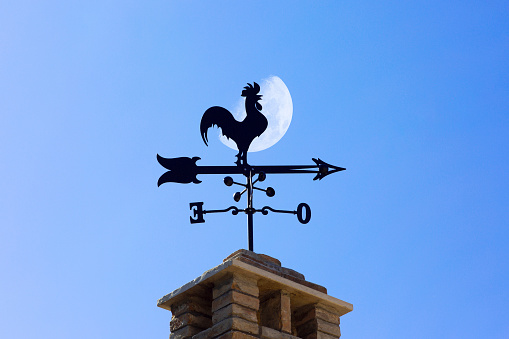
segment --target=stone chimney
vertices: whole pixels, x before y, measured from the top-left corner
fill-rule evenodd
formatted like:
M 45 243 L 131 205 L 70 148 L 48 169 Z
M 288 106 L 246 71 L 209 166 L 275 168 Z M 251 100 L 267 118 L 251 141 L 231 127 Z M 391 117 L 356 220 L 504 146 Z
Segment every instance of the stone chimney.
M 305 280 L 303 275 L 293 270 L 282 267 L 280 261 L 271 257 L 245 250 L 239 250 L 223 260 L 223 263 L 158 300 L 158 306 L 173 312 L 170 324 L 170 339 L 252 339 L 256 338 L 273 339 L 337 339 L 341 336 L 339 324 L 341 316 L 353 310 L 353 305 L 328 295 L 326 288 Z

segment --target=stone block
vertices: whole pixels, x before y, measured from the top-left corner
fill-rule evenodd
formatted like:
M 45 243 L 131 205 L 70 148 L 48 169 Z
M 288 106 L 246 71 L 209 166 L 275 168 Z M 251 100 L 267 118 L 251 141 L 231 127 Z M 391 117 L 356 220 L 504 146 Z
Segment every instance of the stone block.
M 225 333 L 229 331 L 239 331 L 256 336 L 258 336 L 259 331 L 259 327 L 257 323 L 254 323 L 240 318 L 232 317 L 233 318 L 228 318 L 214 325 L 210 329 L 210 338 L 214 338 Z
M 304 337 L 301 338 L 304 339 L 339 339 L 341 335 L 340 333 L 339 336 L 335 336 L 321 332 L 316 332 L 318 333 L 313 333 L 308 335 Z
M 260 306 L 260 324 L 267 327 L 287 333 L 291 333 L 291 321 L 290 298 L 289 293 L 279 290 L 277 290 L 263 297 Z
M 216 282 L 215 286 L 213 290 L 213 299 L 217 299 L 217 298 L 230 290 L 235 290 L 255 297 L 259 297 L 259 291 L 256 280 L 241 276 L 237 274 L 235 274 L 227 277 L 224 281 Z
M 281 320 L 282 324 L 281 331 L 285 332 L 286 333 L 291 333 L 292 331 L 292 323 L 291 315 L 292 317 L 291 310 L 290 295 L 289 293 L 285 291 L 281 291 Z
M 257 336 L 252 336 L 245 333 L 240 332 L 236 331 L 230 331 L 228 332 L 223 334 L 213 339 L 255 339 L 259 337 Z
M 172 314 L 175 316 L 178 316 L 184 313 L 192 312 L 199 313 L 210 316 L 212 315 L 212 303 L 211 294 L 209 297 L 205 297 L 193 295 L 192 296 L 188 296 L 183 300 L 177 303 L 172 304 L 171 307 Z
M 340 324 L 340 318 L 338 314 L 333 310 L 322 305 L 312 305 L 304 307 L 294 312 L 294 322 L 297 327 L 307 322 L 312 319 L 321 319 L 330 323 L 338 325 Z
M 211 333 L 211 328 L 207 328 L 209 329 L 203 330 L 197 334 L 196 334 L 191 338 L 194 339 L 208 339 L 212 338 Z
M 268 263 L 272 265 L 281 267 L 282 266 L 281 261 L 277 259 L 267 255 L 257 253 L 243 249 L 239 249 L 233 253 L 223 260 L 223 262 L 237 258 L 243 256 L 254 258 L 265 263 Z
M 257 315 L 257 311 L 237 304 L 230 304 L 214 312 L 212 318 L 212 323 L 214 324 L 218 323 L 227 318 L 232 317 L 236 317 L 240 318 L 256 323 L 258 322 Z
M 183 339 L 190 338 L 194 335 L 197 334 L 202 331 L 202 329 L 191 326 L 186 326 L 176 331 L 171 333 L 169 338 L 172 339 Z
M 197 328 L 206 329 L 212 326 L 212 322 L 211 317 L 198 314 L 188 313 L 184 313 L 177 317 L 173 316 L 170 322 L 170 332 L 174 332 L 186 326 L 192 326 Z
M 266 327 L 262 327 L 261 330 L 260 338 L 265 339 L 301 339 L 297 337 L 290 334 L 284 333 L 280 331 Z
M 340 329 L 338 325 L 327 322 L 321 319 L 313 319 L 297 327 L 297 332 L 299 337 L 305 337 L 310 334 L 320 332 L 334 336 L 338 338 L 340 337 Z
M 241 305 L 255 310 L 259 310 L 259 299 L 255 297 L 248 295 L 244 294 L 234 290 L 230 290 L 216 299 L 212 300 L 212 312 L 215 312 L 221 308 L 233 303 Z

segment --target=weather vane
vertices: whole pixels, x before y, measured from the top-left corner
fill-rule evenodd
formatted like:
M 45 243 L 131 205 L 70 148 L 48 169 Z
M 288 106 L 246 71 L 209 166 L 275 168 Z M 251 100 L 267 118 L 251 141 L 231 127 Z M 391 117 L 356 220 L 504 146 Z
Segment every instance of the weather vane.
M 190 223 L 205 223 L 204 214 L 227 212 L 231 211 L 234 216 L 242 212 L 247 215 L 249 251 L 253 251 L 253 215 L 258 212 L 266 215 L 270 212 L 295 214 L 301 224 L 307 224 L 311 217 L 311 208 L 305 203 L 300 203 L 295 211 L 273 209 L 268 206 L 258 209 L 254 208 L 253 203 L 254 190 L 263 191 L 269 197 L 275 196 L 275 191 L 271 186 L 265 189 L 254 186 L 259 182 L 263 182 L 268 174 L 287 174 L 312 173 L 316 174 L 313 180 L 320 180 L 330 174 L 345 170 L 344 168 L 331 165 L 319 159 L 312 158 L 314 165 L 278 166 L 253 166 L 247 163 L 247 154 L 253 141 L 264 133 L 268 126 L 268 120 L 262 112 L 262 106 L 259 102 L 263 96 L 259 94 L 260 86 L 255 82 L 243 88 L 241 96 L 245 98 L 245 107 L 246 117 L 241 121 L 237 121 L 231 113 L 223 107 L 215 106 L 206 110 L 201 119 L 200 130 L 202 138 L 206 145 L 208 144 L 207 132 L 210 127 L 216 126 L 221 129 L 222 135 L 236 144 L 238 151 L 235 162 L 236 166 L 199 166 L 195 163 L 201 158 L 193 157 L 164 158 L 157 154 L 157 161 L 165 168 L 169 170 L 158 179 L 158 186 L 168 182 L 197 184 L 202 182 L 196 178 L 200 174 L 224 174 L 231 175 L 240 174 L 246 177 L 246 184 L 235 182 L 231 176 L 224 177 L 225 186 L 237 185 L 243 187 L 243 190 L 234 194 L 233 199 L 238 203 L 243 195 L 247 194 L 247 206 L 244 210 L 233 206 L 224 209 L 208 210 L 203 210 L 203 202 L 190 202 L 190 208 L 193 212 L 190 218 Z

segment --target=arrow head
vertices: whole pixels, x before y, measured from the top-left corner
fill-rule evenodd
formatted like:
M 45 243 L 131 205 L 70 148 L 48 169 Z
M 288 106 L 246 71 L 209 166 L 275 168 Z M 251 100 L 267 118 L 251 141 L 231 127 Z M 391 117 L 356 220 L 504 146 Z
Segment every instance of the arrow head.
M 320 180 L 330 174 L 337 173 L 335 172 L 346 170 L 346 168 L 339 167 L 332 165 L 329 164 L 325 162 L 320 159 L 312 158 L 312 159 L 316 164 L 318 168 L 318 170 L 317 175 L 312 179 L 315 180 Z

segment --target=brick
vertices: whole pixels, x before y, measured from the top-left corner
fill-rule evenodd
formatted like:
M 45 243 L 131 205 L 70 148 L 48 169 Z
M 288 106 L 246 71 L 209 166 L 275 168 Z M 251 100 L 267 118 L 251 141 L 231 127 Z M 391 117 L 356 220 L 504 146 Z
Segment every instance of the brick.
M 230 291 L 217 298 L 212 301 L 212 311 L 214 312 L 221 308 L 222 308 L 229 304 L 235 303 L 255 310 L 259 310 L 259 299 L 236 291 L 231 289 Z
M 234 276 L 230 276 L 223 281 L 217 284 L 216 285 L 213 290 L 213 300 L 224 294 L 230 290 L 235 290 L 255 297 L 259 297 L 259 290 L 256 280 L 241 276 L 237 274 L 232 275 Z
M 237 304 L 230 304 L 214 312 L 212 318 L 212 323 L 214 324 L 218 323 L 227 318 L 232 317 L 237 317 L 256 323 L 258 322 L 257 311 Z
M 185 326 L 191 325 L 198 328 L 204 329 L 208 328 L 212 326 L 212 321 L 210 317 L 201 315 L 200 314 L 184 313 L 177 317 L 173 316 L 170 322 L 170 332 L 174 332 L 181 328 Z

